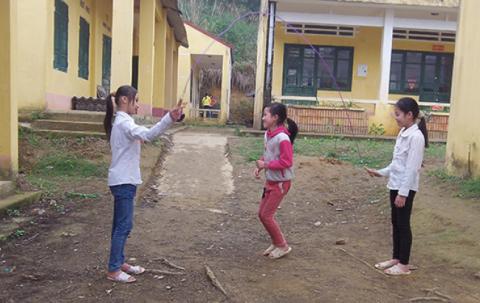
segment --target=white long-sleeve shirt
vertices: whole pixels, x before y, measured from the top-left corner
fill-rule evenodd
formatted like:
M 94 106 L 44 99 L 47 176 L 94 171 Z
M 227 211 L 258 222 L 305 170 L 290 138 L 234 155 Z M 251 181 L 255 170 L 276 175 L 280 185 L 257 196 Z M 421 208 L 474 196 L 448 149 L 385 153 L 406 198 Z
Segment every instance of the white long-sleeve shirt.
M 138 185 L 142 183 L 140 168 L 140 161 L 141 145 L 142 141 L 150 142 L 162 134 L 170 127 L 173 122 L 169 114 L 165 115 L 160 122 L 149 129 L 143 126 L 137 125 L 132 117 L 125 112 L 119 111 L 116 115 L 113 125 L 110 141 L 112 155 L 112 159 L 108 176 L 108 185 L 112 186 L 124 184 L 129 184 Z
M 382 176 L 389 177 L 389 179 L 387 187 L 392 190 L 398 190 L 400 196 L 408 196 L 410 190 L 414 191 L 418 191 L 419 187 L 419 176 L 423 161 L 425 146 L 425 138 L 416 123 L 407 129 L 403 128 L 400 132 L 397 138 L 393 154 L 393 159 L 390 165 L 385 168 L 378 171 Z

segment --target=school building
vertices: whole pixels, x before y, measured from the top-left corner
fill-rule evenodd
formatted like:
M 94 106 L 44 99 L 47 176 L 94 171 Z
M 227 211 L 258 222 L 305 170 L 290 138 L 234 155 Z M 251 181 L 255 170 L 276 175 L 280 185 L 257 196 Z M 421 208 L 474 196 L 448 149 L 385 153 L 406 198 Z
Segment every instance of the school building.
M 17 0 L 16 25 L 13 32 L 17 39 L 15 67 L 18 75 L 17 92 L 18 106 L 20 110 L 70 110 L 72 96 L 87 97 L 96 96 L 98 86 L 102 86 L 108 91 L 113 91 L 122 84 L 131 84 L 139 89 L 141 108 L 140 113 L 146 115 L 162 115 L 163 109 L 175 105 L 176 91 L 176 79 L 179 45 L 188 46 L 185 28 L 175 0 Z
M 271 1 L 263 0 L 259 29 L 254 126 L 260 128 L 262 107 L 272 101 L 289 104 L 289 113 L 299 124 L 301 131 L 327 133 L 365 135 L 382 132 L 386 135 L 396 135 L 398 129 L 390 114 L 394 103 L 402 96 L 411 96 L 419 102 L 423 110 L 431 112 L 429 128 L 434 139 L 446 140 L 450 107 L 454 100 L 452 96 L 452 78 L 459 4 L 459 0 L 384 0 L 352 0 L 332 1 L 310 0 L 283 0 Z
M 165 109 L 175 106 L 177 95 L 178 51 L 179 46 L 188 47 L 188 41 L 184 24 L 176 0 L 1 0 L 0 5 L 0 40 L 2 44 L 0 51 L 0 101 L 2 109 L 0 119 L 2 125 L 0 132 L 0 177 L 13 176 L 18 169 L 17 158 L 17 116 L 19 111 L 71 110 L 73 97 L 96 97 L 99 86 L 109 92 L 124 84 L 130 84 L 138 88 L 141 106 L 139 115 L 163 116 Z
M 178 78 L 178 99 L 183 99 L 187 105 L 186 110 L 189 120 L 201 120 L 205 122 L 210 122 L 223 124 L 226 123 L 229 117 L 231 93 L 231 76 L 233 60 L 233 46 L 227 42 L 197 26 L 189 22 L 185 22 L 186 29 L 189 42 L 189 47 L 180 47 L 179 51 Z M 214 75 L 219 75 L 220 79 L 219 83 L 213 83 L 212 88 L 208 89 L 202 87 L 202 75 L 208 77 L 208 75 L 202 74 L 212 70 Z M 211 109 L 203 109 L 201 103 L 202 98 L 206 92 L 210 94 L 218 101 Z M 211 82 L 218 82 L 214 80 L 208 80 Z

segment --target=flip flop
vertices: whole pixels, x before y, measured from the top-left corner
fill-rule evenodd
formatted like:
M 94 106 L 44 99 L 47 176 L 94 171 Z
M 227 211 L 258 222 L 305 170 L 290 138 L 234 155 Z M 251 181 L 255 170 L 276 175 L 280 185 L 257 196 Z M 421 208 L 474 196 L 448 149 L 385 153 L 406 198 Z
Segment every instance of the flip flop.
M 395 276 L 410 275 L 411 273 L 411 271 L 409 270 L 406 272 L 399 268 L 398 264 L 385 270 L 384 273 L 388 275 Z
M 278 259 L 283 257 L 290 253 L 292 250 L 291 246 L 290 248 L 289 246 L 288 249 L 286 251 L 282 249 L 277 247 L 268 255 L 269 258 L 274 259 Z
M 399 263 L 398 262 L 398 261 L 397 261 L 390 260 L 386 261 L 375 264 L 375 268 L 380 270 L 384 270 L 392 267 Z
M 276 246 L 272 244 L 273 245 L 271 245 L 263 252 L 263 256 L 268 256 L 276 247 Z
M 134 266 L 128 265 L 128 269 L 124 271 L 126 272 L 126 273 L 135 275 L 139 275 L 145 272 L 145 268 L 144 268 L 140 266 Z
M 136 279 L 130 275 L 122 271 L 120 271 L 120 273 L 113 277 L 109 275 L 107 275 L 107 279 L 111 281 L 123 283 L 131 283 L 136 282 Z

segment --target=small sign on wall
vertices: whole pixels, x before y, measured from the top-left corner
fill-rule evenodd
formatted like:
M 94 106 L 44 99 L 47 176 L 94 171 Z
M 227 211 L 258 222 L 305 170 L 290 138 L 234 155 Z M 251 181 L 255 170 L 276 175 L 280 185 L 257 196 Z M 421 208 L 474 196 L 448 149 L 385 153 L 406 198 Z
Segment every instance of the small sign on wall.
M 366 64 L 359 64 L 357 68 L 357 73 L 358 77 L 367 77 L 368 71 L 368 65 Z
M 443 51 L 445 50 L 445 46 L 443 45 L 436 44 L 432 45 L 432 50 L 435 51 Z

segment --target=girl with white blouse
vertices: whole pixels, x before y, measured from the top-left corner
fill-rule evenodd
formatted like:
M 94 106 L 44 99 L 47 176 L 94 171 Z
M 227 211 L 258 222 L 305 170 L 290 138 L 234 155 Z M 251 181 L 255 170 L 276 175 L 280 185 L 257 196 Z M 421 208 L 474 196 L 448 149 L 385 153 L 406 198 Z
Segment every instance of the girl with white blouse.
M 392 161 L 387 167 L 380 170 L 366 168 L 369 175 L 373 177 L 388 177 L 389 179 L 387 186 L 390 190 L 391 212 L 391 217 L 393 232 L 393 254 L 392 259 L 376 264 L 376 268 L 382 270 L 389 275 L 407 275 L 411 273 L 409 266 L 409 261 L 412 242 L 412 234 L 410 224 L 410 219 L 415 195 L 419 188 L 419 176 L 423 161 L 425 147 L 428 147 L 428 136 L 425 118 L 421 115 L 418 104 L 413 98 L 406 97 L 401 99 L 395 104 L 394 115 L 395 119 L 401 130 L 396 140 Z

